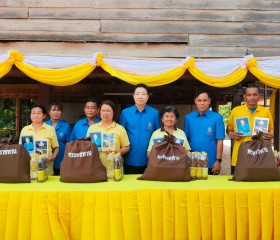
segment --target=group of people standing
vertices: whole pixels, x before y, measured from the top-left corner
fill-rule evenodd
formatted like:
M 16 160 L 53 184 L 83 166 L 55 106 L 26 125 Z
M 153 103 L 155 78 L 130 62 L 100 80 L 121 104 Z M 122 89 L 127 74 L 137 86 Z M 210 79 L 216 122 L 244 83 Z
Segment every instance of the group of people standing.
M 24 145 L 23 140 L 26 135 L 30 135 L 34 136 L 34 140 L 39 139 L 45 139 L 48 143 L 48 152 L 49 174 L 59 175 L 60 164 L 63 159 L 66 143 L 87 136 L 91 136 L 94 142 L 100 147 L 100 140 L 98 140 L 98 133 L 107 134 L 113 133 L 114 139 L 113 143 L 114 147 L 113 149 L 101 147 L 99 153 L 102 163 L 106 165 L 107 156 L 111 151 L 118 152 L 124 157 L 124 168 L 125 174 L 142 174 L 145 170 L 147 166 L 149 153 L 155 143 L 162 140 L 164 135 L 168 132 L 176 137 L 176 142 L 182 144 L 186 150 L 186 155 L 188 151 L 207 152 L 209 165 L 209 174 L 220 174 L 223 151 L 223 142 L 226 132 L 230 138 L 234 140 L 234 146 L 232 158 L 233 169 L 236 163 L 238 149 L 241 142 L 250 140 L 250 136 L 244 136 L 237 131 L 237 127 L 234 118 L 246 116 L 253 122 L 255 117 L 269 118 L 269 129 L 268 133 L 263 134 L 263 139 L 270 140 L 273 138 L 273 121 L 269 110 L 258 105 L 260 94 L 258 87 L 254 86 L 250 86 L 245 89 L 244 94 L 245 105 L 234 108 L 231 113 L 228 121 L 226 131 L 224 126 L 223 117 L 210 109 L 211 97 L 209 93 L 205 91 L 200 91 L 195 94 L 194 100 L 197 110 L 190 113 L 185 116 L 184 125 L 184 130 L 177 128 L 176 124 L 179 114 L 175 106 L 168 106 L 163 108 L 161 112 L 154 108 L 147 105 L 150 93 L 148 87 L 142 83 L 135 86 L 133 96 L 135 105 L 122 110 L 120 116 L 118 124 L 116 120 L 117 113 L 115 104 L 109 100 L 104 101 L 99 105 L 98 101 L 94 99 L 89 99 L 84 106 L 84 111 L 85 117 L 77 122 L 72 131 L 69 124 L 61 120 L 63 108 L 60 103 L 52 103 L 49 108 L 50 119 L 46 121 L 47 112 L 44 106 L 40 104 L 36 104 L 32 107 L 30 116 L 32 123 L 21 130 L 20 143 Z M 108 138 L 108 147 L 110 144 L 110 138 Z

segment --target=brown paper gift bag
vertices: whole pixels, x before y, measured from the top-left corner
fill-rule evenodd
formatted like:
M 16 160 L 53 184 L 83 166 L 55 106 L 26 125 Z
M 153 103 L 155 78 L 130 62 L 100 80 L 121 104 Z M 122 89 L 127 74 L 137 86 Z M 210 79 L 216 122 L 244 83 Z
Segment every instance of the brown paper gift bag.
M 13 144 L 15 141 L 11 138 L 7 139 L 2 139 L 0 145 L 0 182 L 5 183 L 30 183 L 30 156 L 26 149 L 22 145 L 18 144 Z
M 143 175 L 138 178 L 140 180 L 147 180 L 168 181 L 188 181 L 191 179 L 190 174 L 190 170 L 188 166 L 187 168 L 186 161 L 186 151 L 183 145 L 175 143 L 175 137 L 169 133 L 167 136 L 164 136 L 163 142 L 154 144 L 150 153 L 149 158 L 148 165 Z
M 241 143 L 238 153 L 238 158 L 237 163 L 232 180 L 241 181 L 276 181 L 280 180 L 280 175 L 278 171 L 277 166 L 272 148 L 270 141 L 265 140 L 261 140 L 261 133 L 252 137 L 252 140 L 245 142 Z
M 75 141 L 67 143 L 63 160 L 61 163 L 60 174 L 60 181 L 64 182 L 79 183 L 89 183 L 105 181 L 107 180 L 106 168 L 103 165 L 99 157 L 97 145 L 90 141 L 90 137 L 86 139 L 79 139 Z

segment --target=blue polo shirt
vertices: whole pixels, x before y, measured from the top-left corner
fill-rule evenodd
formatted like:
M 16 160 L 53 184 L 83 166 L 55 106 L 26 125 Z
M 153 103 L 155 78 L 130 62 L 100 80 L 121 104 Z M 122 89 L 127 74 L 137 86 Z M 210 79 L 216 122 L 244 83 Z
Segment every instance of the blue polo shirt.
M 124 109 L 121 113 L 119 122 L 126 130 L 129 138 L 130 144 L 130 150 L 125 156 L 125 164 L 133 166 L 146 166 L 148 161 L 147 155 L 147 151 L 151 135 L 156 130 L 160 127 L 160 119 L 158 110 L 149 106 L 145 106 L 145 108 L 140 112 L 137 108 L 135 104 L 134 106 Z
M 73 141 L 78 139 L 79 138 L 85 138 L 87 133 L 87 131 L 89 127 L 88 120 L 87 118 L 80 119 L 82 120 L 77 121 L 73 129 L 70 137 L 70 141 Z M 97 117 L 96 117 L 93 124 L 100 122 L 100 119 Z
M 187 137 L 192 151 L 196 151 L 200 152 L 204 151 L 207 152 L 209 165 L 209 168 L 212 168 L 216 160 L 216 153 L 217 149 L 216 140 L 218 139 L 223 140 L 225 137 L 225 129 L 222 115 L 219 114 L 208 109 L 203 115 L 200 115 L 198 111 L 192 112 L 186 115 L 184 123 L 184 131 Z
M 57 156 L 54 161 L 54 165 L 53 168 L 56 169 L 60 169 L 60 165 L 62 160 L 63 160 L 66 144 L 69 141 L 71 133 L 71 129 L 70 125 L 66 122 L 59 120 L 55 128 L 56 133 L 58 142 L 59 144 L 59 151 Z M 45 123 L 51 126 L 52 126 L 52 122 L 51 120 L 47 120 Z

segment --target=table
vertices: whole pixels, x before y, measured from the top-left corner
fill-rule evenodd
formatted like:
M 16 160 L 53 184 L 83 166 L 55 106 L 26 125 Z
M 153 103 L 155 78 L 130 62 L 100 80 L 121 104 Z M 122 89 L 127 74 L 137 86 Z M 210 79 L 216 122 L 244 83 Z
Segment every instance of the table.
M 148 240 L 193 239 L 280 239 L 280 182 L 239 182 L 227 181 L 232 176 L 209 176 L 209 180 L 199 180 L 188 182 L 159 182 L 135 180 L 140 175 L 126 175 L 122 182 L 111 182 L 76 184 L 64 183 L 60 182 L 59 177 L 51 176 L 46 183 L 12 184 L 0 184 L 0 239 L 72 239 L 95 239 L 99 240 L 116 239 L 120 240 L 124 239 L 133 240 L 141 239 Z

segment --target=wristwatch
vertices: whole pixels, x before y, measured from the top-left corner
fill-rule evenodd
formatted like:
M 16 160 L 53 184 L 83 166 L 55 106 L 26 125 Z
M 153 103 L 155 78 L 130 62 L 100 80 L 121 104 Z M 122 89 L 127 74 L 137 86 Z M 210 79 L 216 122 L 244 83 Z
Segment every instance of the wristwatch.
M 215 160 L 221 163 L 222 161 L 222 159 L 220 158 L 218 158 Z

